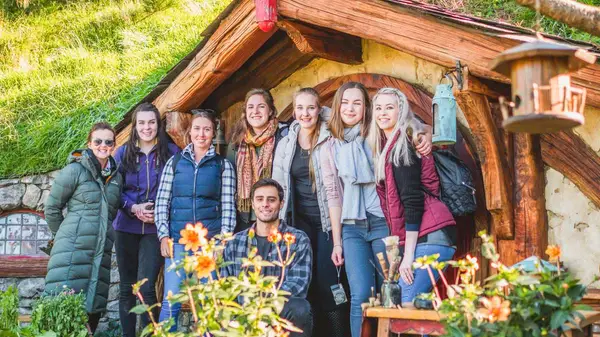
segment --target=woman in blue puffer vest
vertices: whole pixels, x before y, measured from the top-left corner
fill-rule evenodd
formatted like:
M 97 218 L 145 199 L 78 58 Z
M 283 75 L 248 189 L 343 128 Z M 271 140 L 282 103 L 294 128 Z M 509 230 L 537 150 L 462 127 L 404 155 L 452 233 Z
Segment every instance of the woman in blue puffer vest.
M 172 157 L 166 164 L 162 174 L 156 201 L 155 217 L 161 248 L 161 253 L 165 258 L 165 266 L 170 265 L 180 259 L 184 252 L 184 245 L 178 243 L 181 237 L 180 233 L 188 223 L 194 224 L 200 221 L 208 231 L 208 238 L 223 233 L 232 233 L 236 225 L 235 194 L 235 172 L 231 163 L 224 157 L 216 153 L 215 148 L 212 144 L 216 128 L 216 118 L 213 112 L 208 110 L 192 110 L 193 116 L 187 135 L 189 143 L 180 153 Z M 171 331 L 176 331 L 180 304 L 170 305 L 167 299 L 168 291 L 177 294 L 185 275 L 172 270 L 165 270 L 164 298 L 159 319 L 163 321 L 172 317 L 175 321 Z M 173 253 L 169 247 L 169 239 L 173 240 Z M 171 252 L 175 261 L 171 262 Z

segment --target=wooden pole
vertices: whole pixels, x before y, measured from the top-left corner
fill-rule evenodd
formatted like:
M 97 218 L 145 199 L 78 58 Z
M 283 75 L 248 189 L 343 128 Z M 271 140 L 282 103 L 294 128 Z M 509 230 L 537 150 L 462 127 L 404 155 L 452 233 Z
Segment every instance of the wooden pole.
M 515 176 L 514 195 L 515 211 L 514 215 L 515 229 L 515 252 L 501 252 L 502 258 L 509 258 L 502 261 L 510 265 L 533 255 L 544 257 L 548 241 L 548 227 L 545 203 L 545 173 L 541 154 L 540 137 L 541 136 L 519 133 L 515 136 L 514 149 L 514 172 Z

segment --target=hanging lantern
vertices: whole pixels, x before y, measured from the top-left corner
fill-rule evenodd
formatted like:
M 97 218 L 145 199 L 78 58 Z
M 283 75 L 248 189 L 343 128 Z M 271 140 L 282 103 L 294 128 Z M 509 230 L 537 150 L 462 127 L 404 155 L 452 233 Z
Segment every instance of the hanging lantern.
M 217 122 L 217 127 L 215 136 L 213 140 L 213 144 L 216 145 L 227 145 L 226 139 L 225 138 L 224 133 L 222 129 L 222 123 L 220 119 L 218 119 Z
M 525 43 L 505 51 L 495 58 L 491 64 L 491 69 L 510 78 L 512 90 L 512 101 L 508 101 L 504 98 L 500 97 L 500 107 L 504 117 L 503 126 L 507 131 L 537 134 L 554 132 L 571 128 L 584 124 L 583 112 L 586 92 L 584 88 L 576 88 L 571 86 L 570 72 L 574 72 L 596 61 L 596 57 L 587 51 L 551 42 L 539 38 L 532 42 Z
M 453 81 L 445 74 L 445 78 L 449 80 L 449 84 L 441 83 L 437 85 L 435 94 L 432 100 L 433 132 L 433 145 L 450 145 L 456 143 L 456 113 L 457 106 L 455 98 L 452 93 Z
M 256 14 L 256 19 L 259 27 L 262 31 L 267 32 L 271 31 L 274 27 L 277 20 L 277 0 L 255 0 Z

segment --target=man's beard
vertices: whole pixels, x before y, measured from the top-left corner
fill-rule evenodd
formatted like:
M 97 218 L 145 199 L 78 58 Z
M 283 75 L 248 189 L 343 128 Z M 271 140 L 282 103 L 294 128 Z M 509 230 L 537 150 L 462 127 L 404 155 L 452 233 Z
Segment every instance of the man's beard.
M 271 216 L 266 216 L 261 213 L 257 213 L 255 214 L 258 220 L 259 220 L 264 223 L 270 223 L 274 222 L 278 219 L 279 215 L 278 212 L 273 212 Z

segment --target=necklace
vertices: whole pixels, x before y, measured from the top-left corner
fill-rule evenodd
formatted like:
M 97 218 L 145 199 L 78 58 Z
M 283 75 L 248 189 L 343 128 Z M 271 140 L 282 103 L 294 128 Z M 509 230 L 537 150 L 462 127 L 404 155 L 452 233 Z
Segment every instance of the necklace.
M 305 158 L 310 156 L 310 150 L 306 150 L 301 147 L 300 148 L 300 153 L 301 157 Z

